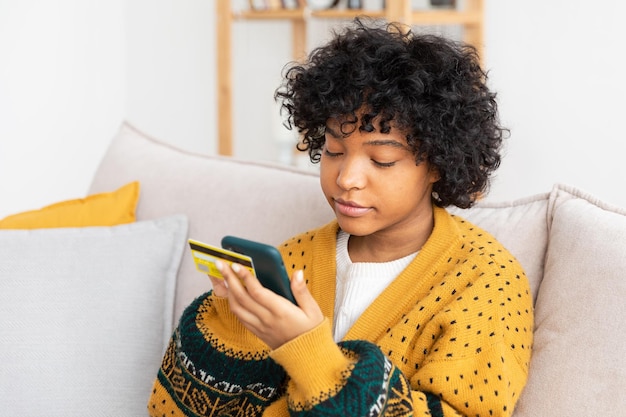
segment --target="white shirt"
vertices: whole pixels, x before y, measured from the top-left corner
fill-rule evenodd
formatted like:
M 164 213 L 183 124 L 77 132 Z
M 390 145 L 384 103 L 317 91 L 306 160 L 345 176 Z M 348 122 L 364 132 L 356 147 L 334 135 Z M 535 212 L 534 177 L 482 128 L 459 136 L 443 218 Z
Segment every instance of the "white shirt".
M 361 262 L 353 263 L 349 257 L 348 248 L 349 235 L 341 230 L 337 236 L 336 257 L 337 273 L 336 282 L 335 311 L 333 331 L 335 342 L 341 341 L 352 326 L 365 310 L 388 285 L 407 267 L 417 254 L 416 252 L 400 259 L 389 262 L 376 263 L 368 262 Z

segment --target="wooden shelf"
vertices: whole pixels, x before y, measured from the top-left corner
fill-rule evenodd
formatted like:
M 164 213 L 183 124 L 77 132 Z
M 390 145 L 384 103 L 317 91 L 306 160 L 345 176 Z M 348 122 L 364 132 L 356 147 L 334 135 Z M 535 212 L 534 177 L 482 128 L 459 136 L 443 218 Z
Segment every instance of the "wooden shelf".
M 307 21 L 314 19 L 341 19 L 350 20 L 359 16 L 367 16 L 410 25 L 434 26 L 445 25 L 456 25 L 464 28 L 464 41 L 476 47 L 479 56 L 483 57 L 483 30 L 484 0 L 465 0 L 463 9 L 411 10 L 411 0 L 385 0 L 385 10 L 333 9 L 314 10 L 304 7 L 293 9 L 249 10 L 233 13 L 230 0 L 216 0 L 217 57 L 218 145 L 218 153 L 224 155 L 232 155 L 233 146 L 232 77 L 232 26 L 234 21 L 257 20 L 281 20 L 291 22 L 293 43 L 292 56 L 297 60 L 306 53 L 306 37 Z
M 320 10 L 312 11 L 311 14 L 312 17 L 322 19 L 352 19 L 359 16 L 367 16 L 377 18 L 385 18 L 385 10 L 374 11 L 355 9 L 345 9 L 341 10 L 331 9 L 329 10 Z
M 306 13 L 306 9 L 279 9 L 277 10 L 244 11 L 232 14 L 232 18 L 238 20 L 301 20 L 305 19 Z
M 418 25 L 474 25 L 478 24 L 482 25 L 483 18 L 482 13 L 476 12 L 468 12 L 460 13 L 449 10 L 434 10 L 432 11 L 424 11 L 412 12 L 410 18 L 411 24 Z
M 234 12 L 231 19 L 238 20 L 304 20 L 308 17 L 322 19 L 352 19 L 361 16 L 366 16 L 376 18 L 385 18 L 387 15 L 384 10 L 377 10 L 373 11 L 357 9 L 337 9 L 319 10 L 297 9 L 280 9 L 276 10 L 267 10 Z M 461 12 L 453 9 L 445 10 L 428 10 L 412 11 L 409 18 L 410 24 L 421 25 L 453 25 L 482 24 L 482 13 L 469 11 Z

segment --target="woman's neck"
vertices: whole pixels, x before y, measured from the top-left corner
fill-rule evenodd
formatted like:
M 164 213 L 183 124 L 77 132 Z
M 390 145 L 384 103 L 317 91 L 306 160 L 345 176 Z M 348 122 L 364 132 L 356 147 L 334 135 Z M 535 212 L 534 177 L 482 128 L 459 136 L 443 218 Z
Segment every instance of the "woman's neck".
M 379 232 L 365 236 L 359 236 L 351 235 L 348 244 L 348 250 L 350 258 L 353 262 L 387 262 L 399 259 L 419 251 L 431 235 L 434 225 L 434 221 L 431 214 L 429 221 L 420 222 L 416 227 L 408 228 L 399 228 L 398 230 Z

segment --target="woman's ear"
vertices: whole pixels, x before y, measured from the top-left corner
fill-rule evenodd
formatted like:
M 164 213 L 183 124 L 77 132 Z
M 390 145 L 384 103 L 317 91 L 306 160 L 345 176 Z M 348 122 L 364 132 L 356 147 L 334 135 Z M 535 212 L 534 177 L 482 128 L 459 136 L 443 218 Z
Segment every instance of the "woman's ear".
M 441 176 L 438 168 L 432 165 L 430 165 L 428 175 L 429 175 L 430 183 L 433 184 L 437 182 L 441 179 Z

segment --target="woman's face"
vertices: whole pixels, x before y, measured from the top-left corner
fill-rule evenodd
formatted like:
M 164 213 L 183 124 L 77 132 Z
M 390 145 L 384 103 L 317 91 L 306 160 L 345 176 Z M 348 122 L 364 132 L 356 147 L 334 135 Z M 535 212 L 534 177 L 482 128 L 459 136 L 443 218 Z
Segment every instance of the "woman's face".
M 346 136 L 341 133 L 341 128 L 338 120 L 330 119 L 327 126 L 320 164 L 320 178 L 322 190 L 334 211 L 341 229 L 352 235 L 358 236 L 381 235 L 392 237 L 402 237 L 424 228 L 424 222 L 432 223 L 432 211 L 431 196 L 433 184 L 438 180 L 438 173 L 425 161 L 416 166 L 415 156 L 409 148 L 404 134 L 392 126 L 391 132 L 387 134 L 376 132 L 363 132 L 358 129 Z

